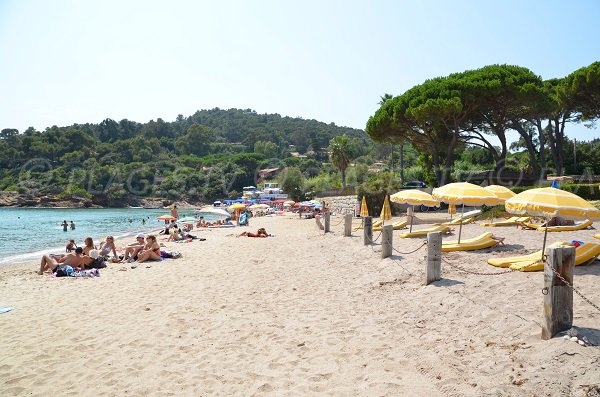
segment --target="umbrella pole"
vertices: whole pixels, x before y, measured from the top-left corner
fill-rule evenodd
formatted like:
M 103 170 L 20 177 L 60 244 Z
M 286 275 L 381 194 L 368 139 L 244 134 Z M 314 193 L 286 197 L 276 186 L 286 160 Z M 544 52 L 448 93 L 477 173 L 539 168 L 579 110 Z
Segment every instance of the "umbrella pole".
M 414 205 L 413 208 L 413 214 L 410 215 L 410 224 L 409 233 L 412 233 L 412 229 L 414 216 Z
M 461 237 L 462 227 L 462 221 L 459 225 L 459 229 L 458 244 L 460 244 Z

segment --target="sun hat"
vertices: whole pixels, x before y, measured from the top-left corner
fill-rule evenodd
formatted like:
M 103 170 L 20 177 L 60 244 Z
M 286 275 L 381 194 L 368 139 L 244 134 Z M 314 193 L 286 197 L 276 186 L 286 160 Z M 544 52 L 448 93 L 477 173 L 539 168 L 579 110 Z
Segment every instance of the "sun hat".
M 97 259 L 99 256 L 99 251 L 94 249 L 89 251 L 88 256 L 94 259 Z
M 142 233 L 138 233 L 136 236 L 136 238 L 143 238 L 146 236 Z

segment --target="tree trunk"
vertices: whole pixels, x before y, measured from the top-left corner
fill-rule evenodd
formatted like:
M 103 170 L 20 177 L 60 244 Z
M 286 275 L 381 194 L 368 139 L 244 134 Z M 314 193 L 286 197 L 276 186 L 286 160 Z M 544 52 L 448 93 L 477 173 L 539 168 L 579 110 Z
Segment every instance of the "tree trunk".
M 547 177 L 546 153 L 545 144 L 546 146 L 546 139 L 545 132 L 542 126 L 541 120 L 538 118 L 535 122 L 536 127 L 538 131 L 539 143 L 540 172 L 539 179 L 544 181 Z
M 440 168 L 440 162 L 439 155 L 435 147 L 431 149 L 432 159 L 432 160 L 438 186 L 442 186 L 442 181 L 443 179 Z
M 404 159 L 403 144 L 401 144 L 400 147 L 400 181 L 402 185 L 405 183 L 404 178 Z
M 524 139 L 526 146 L 528 152 L 530 165 L 533 175 L 537 178 L 540 174 L 540 170 L 538 165 L 536 155 L 536 151 L 533 142 L 533 138 L 523 126 L 517 121 L 513 119 L 512 123 L 512 127 L 520 134 L 520 136 Z
M 346 187 L 346 171 L 345 169 L 341 169 L 342 179 L 342 188 L 345 189 Z
M 558 164 L 560 163 L 556 140 L 555 125 L 559 125 L 557 119 L 549 119 L 547 127 L 546 126 L 548 140 L 551 151 L 552 156 L 554 165 L 554 172 L 556 175 L 560 175 L 560 172 Z

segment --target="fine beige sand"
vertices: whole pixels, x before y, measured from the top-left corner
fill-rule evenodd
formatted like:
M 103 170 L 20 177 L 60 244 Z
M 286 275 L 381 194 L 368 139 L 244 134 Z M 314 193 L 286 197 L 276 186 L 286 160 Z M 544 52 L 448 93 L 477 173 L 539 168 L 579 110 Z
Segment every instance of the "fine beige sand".
M 425 248 L 408 255 L 395 252 L 393 258 L 381 259 L 380 246 L 364 246 L 360 233 L 344 239 L 340 217 L 332 217 L 333 233 L 324 235 L 311 220 L 280 217 L 253 219 L 249 228 L 196 231 L 208 240 L 186 244 L 166 243 L 167 248 L 182 251 L 183 259 L 150 263 L 120 272 L 121 265 L 112 265 L 97 279 L 55 279 L 35 274 L 37 263 L 0 269 L 0 306 L 13 305 L 14 311 L 0 315 L 0 395 L 135 396 L 587 396 L 600 395 L 600 350 L 557 338 L 541 341 L 543 273 L 511 273 L 494 276 L 472 275 L 442 264 L 442 280 L 423 287 Z M 445 259 L 468 269 L 489 272 L 503 271 L 485 264 L 485 258 L 528 253 L 541 248 L 543 234 L 509 227 L 491 229 L 467 224 L 462 235 L 468 239 L 487 229 L 504 238 L 507 246 L 475 252 L 443 254 Z M 574 295 L 574 324 L 581 334 L 600 342 L 600 312 Z M 574 283 L 594 303 L 599 303 L 600 262 L 575 268 Z M 576 239 L 600 242 L 591 238 L 597 231 L 549 234 L 549 242 Z M 256 239 L 235 236 L 244 230 L 255 230 L 262 225 L 276 237 Z M 402 253 L 417 248 L 424 239 L 398 239 L 396 231 L 394 245 Z

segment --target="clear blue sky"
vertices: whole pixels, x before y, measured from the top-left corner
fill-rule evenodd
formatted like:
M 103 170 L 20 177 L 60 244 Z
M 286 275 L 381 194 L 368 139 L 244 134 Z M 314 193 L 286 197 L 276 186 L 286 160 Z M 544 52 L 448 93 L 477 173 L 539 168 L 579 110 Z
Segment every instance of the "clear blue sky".
M 526 67 L 545 78 L 560 77 L 600 59 L 600 1 L 507 0 L 396 1 L 287 1 L 283 0 L 225 1 L 35 1 L 0 0 L 0 128 L 45 128 L 49 126 L 100 121 L 107 118 L 146 122 L 160 117 L 168 121 L 204 108 L 251 108 L 260 113 L 276 113 L 361 128 L 377 109 L 379 97 L 385 93 L 397 95 L 426 79 L 496 63 L 508 63 Z M 580 139 L 600 136 L 600 131 L 571 126 L 568 134 Z

